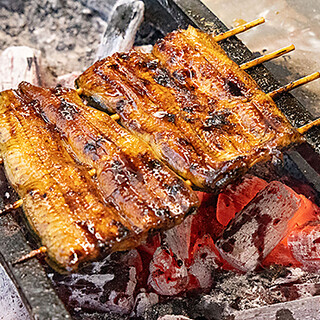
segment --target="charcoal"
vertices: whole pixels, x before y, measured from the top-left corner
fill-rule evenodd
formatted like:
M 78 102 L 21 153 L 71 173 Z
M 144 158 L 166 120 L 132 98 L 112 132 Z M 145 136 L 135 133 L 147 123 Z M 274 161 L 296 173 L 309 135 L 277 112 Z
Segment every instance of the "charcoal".
M 82 73 L 79 71 L 74 71 L 74 72 L 59 76 L 57 79 L 57 85 L 61 85 L 63 87 L 70 88 L 74 88 L 75 85 L 74 85 L 76 78 Z
M 298 300 L 274 305 L 266 307 L 247 310 L 235 313 L 232 320 L 263 320 L 267 319 L 286 320 L 316 319 L 319 319 L 320 300 L 319 297 L 312 297 L 310 298 L 306 298 L 302 300 Z
M 203 291 L 212 287 L 213 282 L 213 278 L 212 273 L 220 267 L 220 258 L 218 254 L 212 239 L 209 234 L 200 239 L 196 242 L 191 253 L 192 257 L 192 262 L 188 270 L 190 275 L 192 275 L 197 282 L 199 288 L 203 289 Z
M 190 216 L 181 223 L 181 224 L 163 233 L 162 238 L 162 242 L 167 245 L 174 254 L 181 259 L 186 260 L 189 256 L 190 239 L 191 235 L 191 229 L 192 223 L 194 216 Z
M 316 225 L 308 225 L 303 228 L 292 233 L 288 238 L 288 245 L 295 259 L 299 261 L 306 270 L 315 271 L 320 270 L 320 223 L 318 220 Z
M 174 298 L 167 301 L 156 304 L 147 309 L 144 315 L 144 320 L 157 320 L 162 317 L 167 316 L 182 316 L 193 319 L 197 318 L 203 315 L 197 312 L 197 306 L 199 302 L 199 298 L 190 297 L 184 298 L 178 297 L 180 298 Z
M 156 304 L 159 302 L 159 298 L 157 294 L 152 292 L 148 293 L 144 290 L 144 291 L 139 293 L 136 297 L 134 310 L 132 314 L 133 316 L 133 314 L 137 317 L 142 317 L 146 309 L 151 307 L 151 306 Z
M 74 311 L 81 310 L 100 312 L 110 312 L 117 313 L 121 315 L 130 314 L 134 305 L 136 289 L 139 278 L 142 268 L 142 264 L 140 256 L 135 249 L 125 253 L 115 253 L 106 258 L 102 261 L 92 263 L 77 273 L 65 275 L 56 274 L 52 275 L 53 282 L 59 295 L 61 295 L 67 303 L 68 308 Z
M 110 17 L 110 14 L 116 3 L 120 1 L 118 0 L 107 0 L 109 1 L 101 0 L 80 0 L 81 3 L 85 6 L 94 11 L 95 11 L 100 14 L 103 19 L 107 21 Z
M 218 249 L 223 259 L 239 270 L 244 272 L 254 270 L 286 234 L 290 220 L 298 210 L 301 201 L 298 195 L 288 187 L 276 181 L 269 184 L 266 188 L 259 192 L 255 198 L 241 211 L 237 215 L 224 232 L 222 236 L 216 243 Z
M 164 315 L 166 316 L 159 317 L 158 320 L 193 320 L 189 318 L 181 315 Z
M 5 8 L 10 11 L 16 12 L 23 13 L 24 9 L 24 4 L 25 6 L 24 0 L 14 0 L 16 1 L 8 0 L 0 0 L 0 8 L 4 7 Z
M 104 33 L 100 44 L 98 49 L 97 56 L 97 60 L 104 58 L 116 52 L 126 52 L 130 50 L 133 46 L 135 38 L 136 33 L 143 19 L 144 11 L 144 4 L 142 1 L 132 0 L 123 0 L 117 2 L 111 12 L 107 27 Z
M 22 9 L 12 12 L 4 7 L 1 10 L 1 16 L 0 41 L 2 49 L 12 46 L 22 46 L 26 45 L 41 50 L 46 64 L 44 80 L 46 85 L 51 86 L 56 84 L 54 77 L 58 75 L 69 73 L 77 70 L 81 70 L 89 65 L 94 61 L 96 50 L 103 32 L 106 27 L 106 22 L 95 12 L 90 10 L 78 1 L 70 0 L 35 0 L 31 1 L 15 0 L 2 0 L 3 3 L 7 3 L 11 8 L 23 5 L 24 13 L 20 13 Z M 105 8 L 112 0 L 100 2 Z M 63 52 L 56 49 L 62 47 L 64 42 L 66 45 Z M 48 77 L 53 78 L 48 80 Z
M 171 251 L 169 247 L 163 246 L 157 249 L 154 255 L 149 267 L 150 273 L 148 280 L 148 284 L 158 293 L 165 296 L 174 296 L 186 290 L 188 286 L 189 281 L 189 277 L 187 268 L 184 261 L 178 257 Z
M 242 179 L 236 183 L 228 185 L 223 191 L 219 194 L 217 204 L 217 214 L 216 212 L 218 222 L 225 226 L 227 226 L 231 219 L 234 218 L 235 214 L 244 208 L 254 197 L 259 191 L 266 187 L 268 183 L 264 180 L 257 177 L 246 174 Z
M 193 217 L 189 216 L 186 220 L 179 225 L 161 234 L 161 246 L 156 249 L 149 267 L 150 274 L 148 280 L 149 285 L 158 293 L 162 295 L 169 296 L 176 295 L 186 290 L 189 282 L 189 277 L 187 268 L 185 263 L 189 256 L 189 250 L 191 226 Z
M 225 305 L 218 302 L 215 299 L 208 295 L 204 295 L 199 302 L 197 306 L 197 311 L 203 314 L 203 318 L 210 320 L 220 320 L 224 319 L 225 311 Z
M 198 196 L 201 202 L 201 204 L 197 212 L 197 213 L 192 222 L 191 233 L 191 245 L 194 245 L 197 240 L 201 238 L 207 234 L 211 236 L 211 238 L 215 241 L 220 237 L 225 228 L 225 227 L 217 221 L 216 214 L 216 210 L 217 196 L 213 194 L 198 192 Z
M 280 264 L 286 266 L 290 266 L 299 267 L 307 269 L 317 269 L 317 260 L 319 257 L 313 252 L 316 252 L 316 241 L 313 242 L 312 236 L 316 230 L 319 223 L 320 212 L 320 208 L 318 207 L 304 196 L 300 194 L 301 204 L 299 209 L 290 221 L 286 236 L 281 241 L 261 263 L 265 266 L 269 266 L 273 264 Z M 296 258 L 294 252 L 300 255 L 299 259 Z M 303 255 L 308 258 L 305 259 L 301 259 L 302 254 Z
M 191 238 L 192 224 L 198 220 L 198 216 L 189 216 L 183 223 L 161 234 L 161 245 L 155 251 L 149 266 L 150 275 L 149 273 L 148 283 L 158 294 L 166 296 L 173 296 L 188 291 L 194 291 L 200 289 L 205 291 L 211 287 L 213 283 L 212 273 L 217 269 L 224 265 L 224 264 L 218 252 L 210 235 L 206 234 L 191 244 Z
M 3 51 L 0 57 L 0 91 L 4 90 L 17 88 L 18 84 L 22 81 L 27 81 L 35 85 L 40 86 L 41 84 L 41 76 L 40 72 L 41 66 L 41 51 L 29 47 L 23 46 L 13 46 L 15 47 L 10 47 Z

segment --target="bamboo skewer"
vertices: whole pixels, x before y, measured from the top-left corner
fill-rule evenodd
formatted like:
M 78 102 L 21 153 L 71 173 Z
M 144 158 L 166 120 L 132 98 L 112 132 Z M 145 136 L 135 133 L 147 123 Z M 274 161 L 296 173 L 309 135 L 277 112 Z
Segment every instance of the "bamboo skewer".
M 243 32 L 261 24 L 265 22 L 265 19 L 262 17 L 248 23 L 242 25 L 233 29 L 227 31 L 218 35 L 214 36 L 214 40 L 218 42 L 232 36 Z
M 16 201 L 12 204 L 9 204 L 4 207 L 4 209 L 0 210 L 0 216 L 9 212 L 18 208 L 23 205 L 23 201 L 24 200 L 20 199 Z
M 119 115 L 115 113 L 115 114 L 110 115 L 110 116 L 113 120 L 117 121 L 121 118 L 120 117 Z
M 293 89 L 310 82 L 319 78 L 320 76 L 320 72 L 316 72 L 312 74 L 299 79 L 288 84 L 267 94 L 269 97 L 273 98 L 280 94 L 287 92 Z
M 295 48 L 295 46 L 293 44 L 291 45 L 275 51 L 266 55 L 262 56 L 248 62 L 241 64 L 240 67 L 243 70 L 245 70 L 263 63 L 269 61 L 273 59 L 281 56 L 294 50 Z
M 320 125 L 320 118 L 317 119 L 299 128 L 297 128 L 297 130 L 300 134 L 304 134 L 305 133 L 312 128 L 316 126 Z
M 83 93 L 83 89 L 82 88 L 78 88 L 77 90 L 76 88 L 76 92 L 79 94 L 77 95 L 81 95 Z
M 41 254 L 43 254 L 47 252 L 47 248 L 45 246 L 41 246 L 41 247 L 35 250 L 33 250 L 12 263 L 14 265 L 25 261 L 35 257 Z
M 97 173 L 95 168 L 92 169 L 88 171 L 88 172 L 91 177 L 95 176 L 96 174 Z

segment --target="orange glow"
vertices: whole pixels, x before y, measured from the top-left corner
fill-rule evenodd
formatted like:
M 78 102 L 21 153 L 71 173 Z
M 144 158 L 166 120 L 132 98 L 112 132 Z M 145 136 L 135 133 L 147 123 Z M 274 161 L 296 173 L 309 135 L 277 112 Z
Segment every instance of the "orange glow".
M 308 227 L 308 225 L 315 221 L 319 221 L 320 213 L 319 207 L 302 195 L 300 195 L 301 200 L 301 204 L 299 209 L 291 220 L 289 221 L 287 234 L 282 240 L 271 252 L 266 258 L 263 262 L 263 266 L 269 266 L 273 264 L 277 264 L 287 266 L 298 267 L 302 267 L 302 263 L 295 259 L 288 244 L 288 238 L 296 233 L 298 233 Z

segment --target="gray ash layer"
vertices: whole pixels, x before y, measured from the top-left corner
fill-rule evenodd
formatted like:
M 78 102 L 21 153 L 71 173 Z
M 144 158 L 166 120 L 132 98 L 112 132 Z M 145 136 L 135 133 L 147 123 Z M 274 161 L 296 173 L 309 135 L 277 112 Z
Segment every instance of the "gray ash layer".
M 239 311 L 266 306 L 273 304 L 301 299 L 317 295 L 320 293 L 320 274 L 312 274 L 302 271 L 298 268 L 294 269 L 275 266 L 273 268 L 259 272 L 253 272 L 245 274 L 239 274 L 231 272 L 219 273 L 216 274 L 216 284 L 210 293 L 195 297 L 185 297 L 175 298 L 155 305 L 147 309 L 144 315 L 146 320 L 156 320 L 160 317 L 168 314 L 175 315 L 182 315 L 192 319 L 223 320 L 233 319 L 234 315 Z
M 6 0 L 0 0 L 0 17 L 1 21 L 0 30 L 0 48 L 3 50 L 10 46 L 17 45 L 26 45 L 40 50 L 47 62 L 43 64 L 50 66 L 50 70 L 53 76 L 60 75 L 74 71 L 83 70 L 91 64 L 94 60 L 97 48 L 100 42 L 101 35 L 106 27 L 106 22 L 100 17 L 98 13 L 90 9 L 78 1 L 68 0 L 31 0 L 26 1 L 18 0 L 14 1 Z

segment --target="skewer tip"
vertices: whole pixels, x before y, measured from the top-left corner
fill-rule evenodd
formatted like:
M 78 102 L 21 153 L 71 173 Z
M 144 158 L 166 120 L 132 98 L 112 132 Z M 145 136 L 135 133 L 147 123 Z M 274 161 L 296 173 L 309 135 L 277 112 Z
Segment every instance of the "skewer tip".
M 91 177 L 95 176 L 97 171 L 95 170 L 97 169 L 93 168 L 92 169 L 88 171 L 88 172 Z
M 292 44 L 291 45 L 280 49 L 265 55 L 257 58 L 248 62 L 241 64 L 240 67 L 243 70 L 245 70 L 258 65 L 276 58 L 281 56 L 294 50 L 295 50 L 295 46 Z
M 214 40 L 216 41 L 220 41 L 230 37 L 237 34 L 241 33 L 248 30 L 265 22 L 265 18 L 263 17 L 261 17 L 253 21 L 246 23 L 228 31 L 214 36 Z
M 280 94 L 287 92 L 295 88 L 297 88 L 301 86 L 319 78 L 320 78 L 320 72 L 316 72 L 314 73 L 309 75 L 301 78 L 286 85 L 269 93 L 268 94 L 269 97 L 273 98 L 279 95 Z
M 77 94 L 80 95 L 83 93 L 83 88 L 80 88 L 76 89 Z
M 21 205 L 22 207 L 23 201 L 24 200 L 20 199 L 16 201 L 12 204 L 9 204 L 5 206 L 1 211 L 0 209 L 0 216 L 5 214 L 20 207 Z
M 44 254 L 47 252 L 47 248 L 45 246 L 41 246 L 41 247 L 35 250 L 33 250 L 12 263 L 13 265 L 21 263 L 34 257 L 39 255 Z
M 120 118 L 121 117 L 117 114 L 113 114 L 109 116 L 115 121 L 118 121 Z
M 299 128 L 297 128 L 297 131 L 301 134 L 303 134 L 310 130 L 312 128 L 316 126 L 319 126 L 320 124 L 320 118 L 317 119 Z
M 20 207 L 21 205 L 22 207 L 23 201 L 24 200 L 20 199 L 18 200 L 17 201 L 13 203 L 12 208 L 12 209 L 16 209 Z

